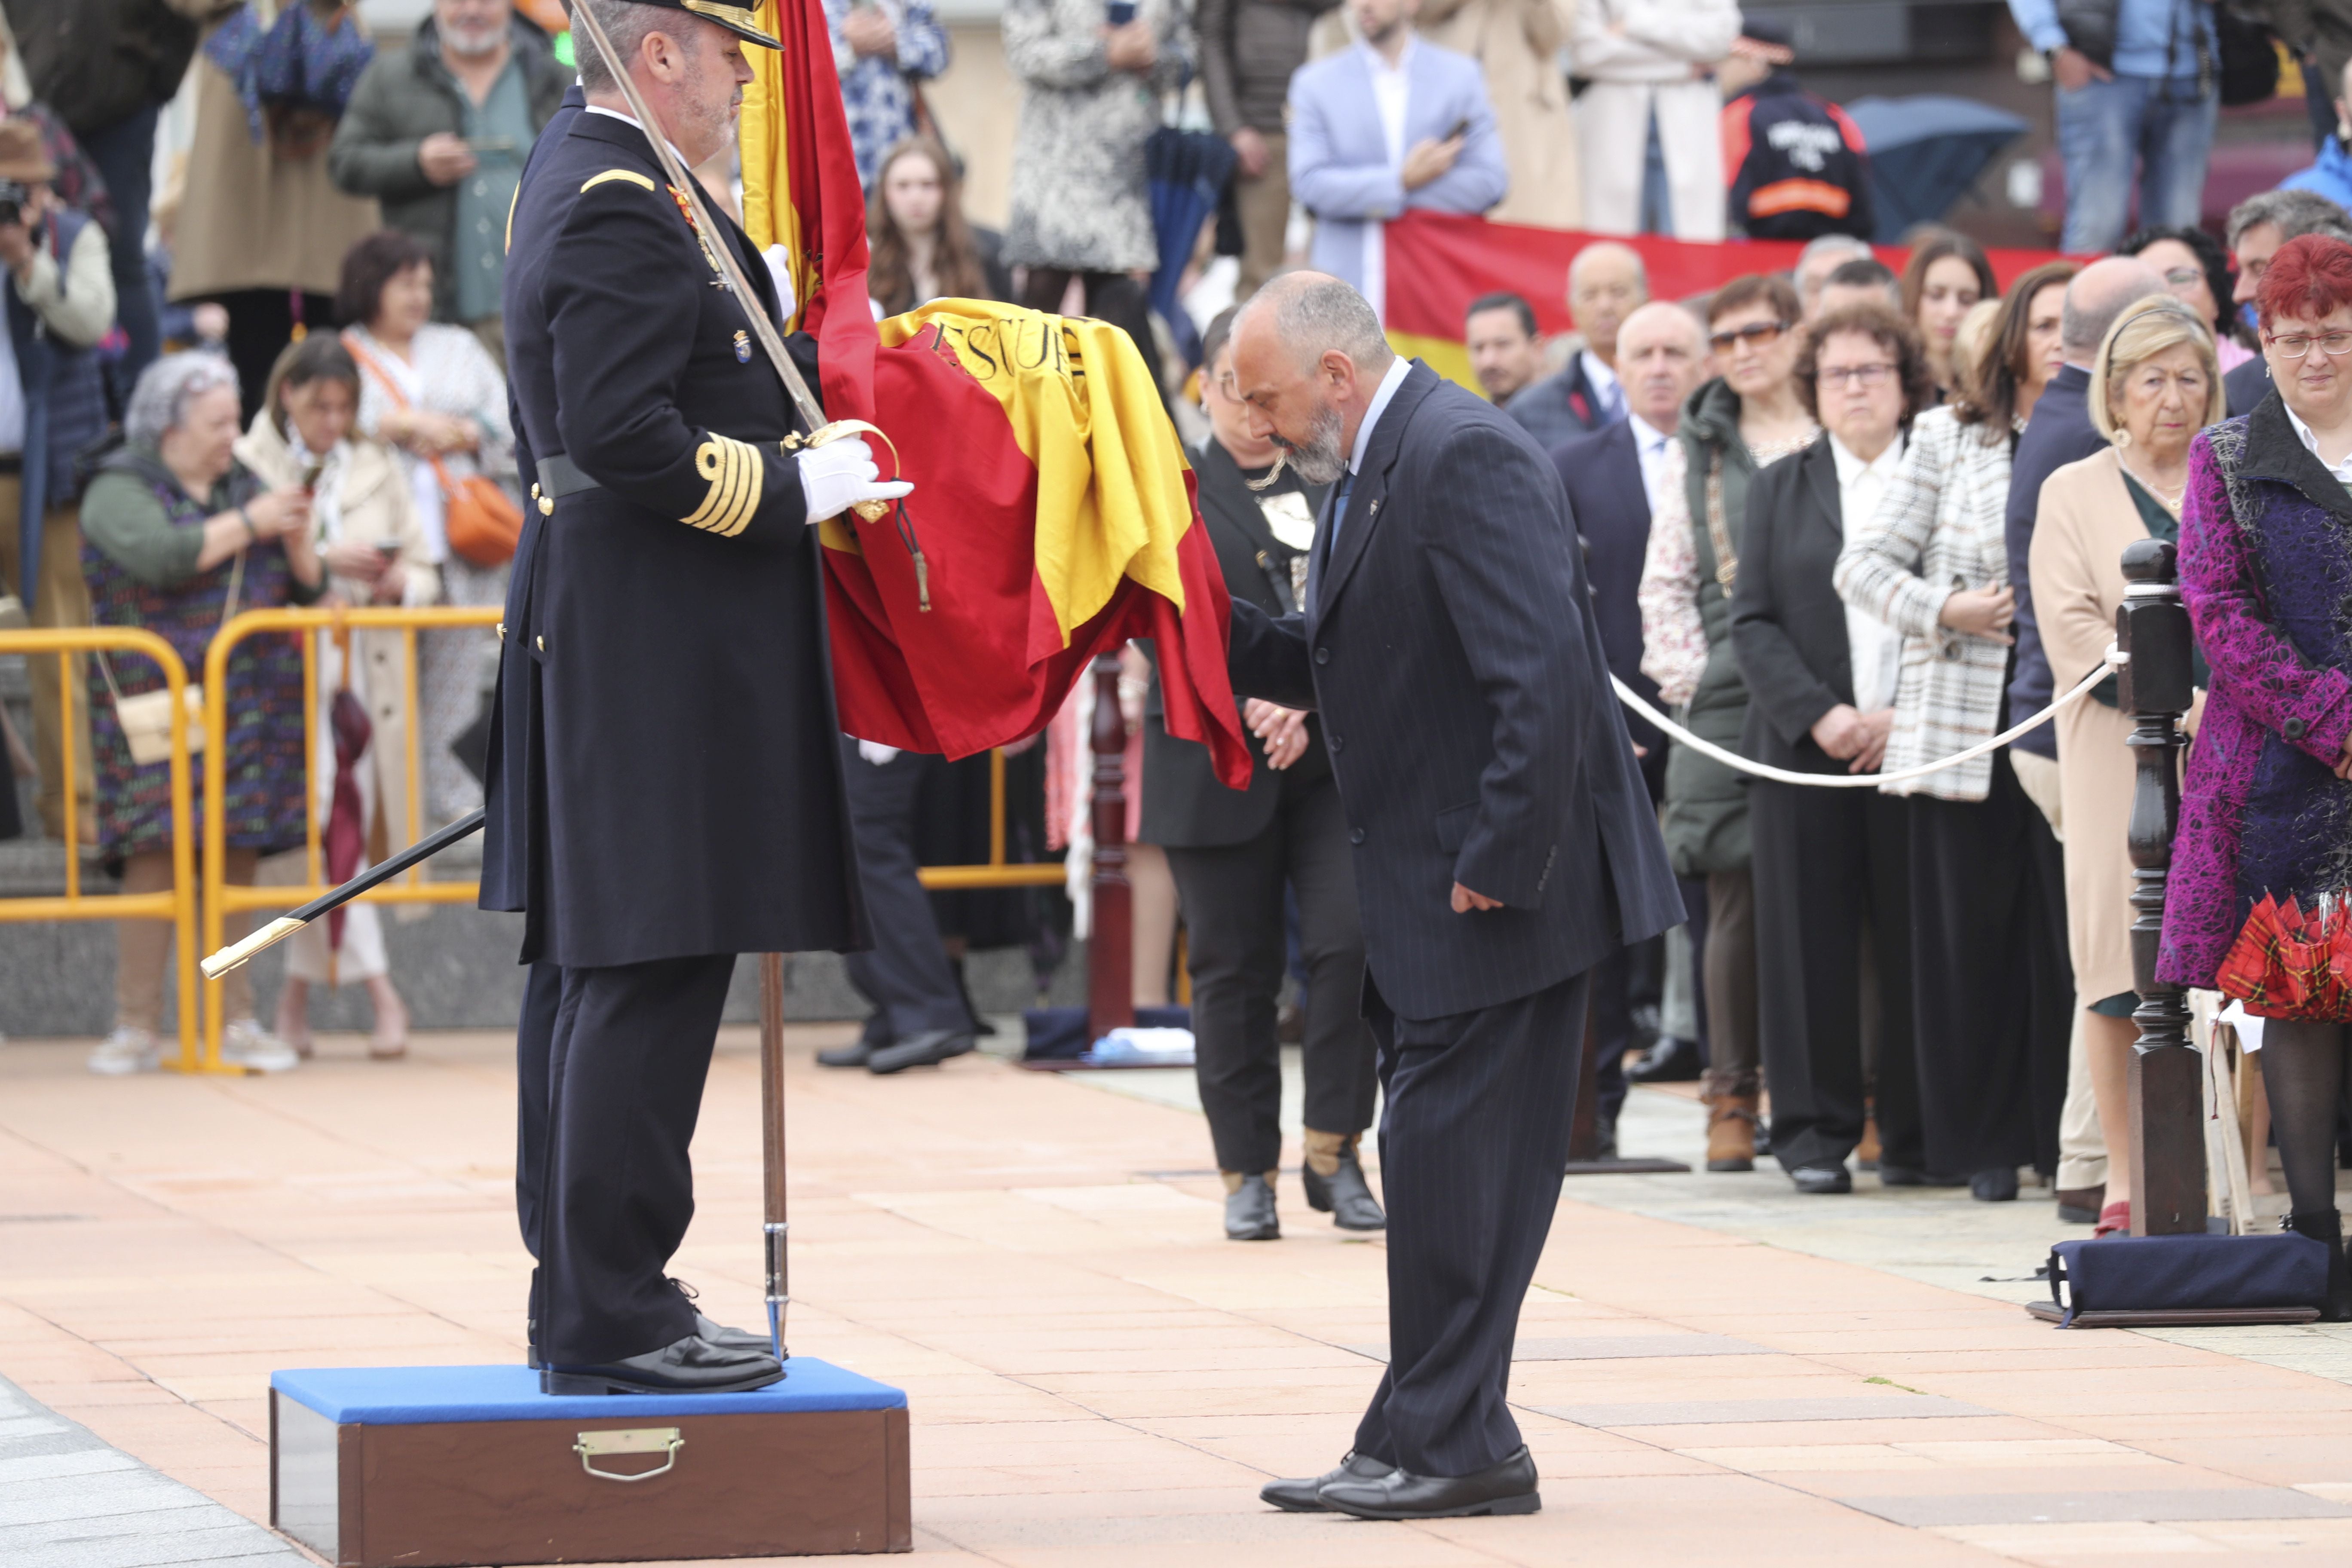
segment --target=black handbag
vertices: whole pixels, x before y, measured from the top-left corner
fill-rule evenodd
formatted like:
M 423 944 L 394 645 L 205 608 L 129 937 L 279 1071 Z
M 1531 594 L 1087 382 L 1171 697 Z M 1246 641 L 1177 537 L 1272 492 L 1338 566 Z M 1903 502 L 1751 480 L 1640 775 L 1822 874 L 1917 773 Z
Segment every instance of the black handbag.
M 2232 107 L 2265 101 L 2277 95 L 2280 72 L 2278 53 L 2272 31 L 2262 24 L 2241 16 L 2225 3 L 2212 6 L 2219 56 L 2219 89 L 2221 104 Z
M 2068 45 L 2103 69 L 2112 69 L 2116 44 L 2120 0 L 2057 0 L 2056 19 L 2066 36 Z
M 2074 1327 L 2079 1319 L 2112 1314 L 2184 1314 L 2252 1310 L 2307 1311 L 2315 1318 L 2326 1294 L 2330 1249 L 2326 1244 L 2293 1232 L 2251 1236 L 2182 1235 L 2063 1241 L 2053 1246 L 2049 1269 L 2052 1295 L 2063 1327 Z

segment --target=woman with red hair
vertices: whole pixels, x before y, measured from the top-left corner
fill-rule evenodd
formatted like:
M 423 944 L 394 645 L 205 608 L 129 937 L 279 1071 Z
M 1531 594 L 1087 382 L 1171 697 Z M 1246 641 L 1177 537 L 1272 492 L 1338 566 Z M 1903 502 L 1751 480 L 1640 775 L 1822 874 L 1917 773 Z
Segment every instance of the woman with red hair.
M 2204 713 L 2189 758 L 2157 974 L 2165 983 L 2210 988 L 2254 901 L 2268 894 L 2305 907 L 2352 882 L 2352 243 L 2309 235 L 2286 243 L 2273 257 L 2256 294 L 2261 336 L 2273 390 L 2247 416 L 2215 425 L 2194 438 L 2179 538 L 2180 588 L 2212 675 Z M 2347 1068 L 2347 1020 L 2267 1019 L 2260 1056 L 2292 1205 L 2288 1226 L 2333 1248 L 2324 1321 L 2352 1321 L 2352 1288 L 2335 1199 L 2335 1129 Z

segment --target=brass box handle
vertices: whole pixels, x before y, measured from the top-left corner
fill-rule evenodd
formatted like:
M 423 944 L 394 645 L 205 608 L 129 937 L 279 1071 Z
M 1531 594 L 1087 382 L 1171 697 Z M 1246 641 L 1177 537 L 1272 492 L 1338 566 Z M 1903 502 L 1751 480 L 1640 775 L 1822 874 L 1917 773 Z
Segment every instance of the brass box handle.
M 668 1473 L 675 1467 L 677 1453 L 685 1444 L 677 1427 L 613 1430 L 578 1433 L 573 1448 L 588 1476 L 623 1483 L 640 1481 Z M 599 1457 L 658 1453 L 667 1455 L 662 1465 L 638 1473 L 623 1473 L 598 1468 L 593 1461 Z

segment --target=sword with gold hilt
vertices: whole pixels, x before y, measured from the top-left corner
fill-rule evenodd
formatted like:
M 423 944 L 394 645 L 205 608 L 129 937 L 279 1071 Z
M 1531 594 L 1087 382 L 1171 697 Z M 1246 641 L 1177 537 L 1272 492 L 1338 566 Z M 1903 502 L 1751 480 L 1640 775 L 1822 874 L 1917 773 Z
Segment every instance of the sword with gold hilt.
M 871 423 L 856 420 L 828 421 L 743 272 L 706 204 L 700 184 L 672 148 L 623 64 L 593 5 L 579 3 L 570 7 L 575 27 L 584 32 L 620 89 L 671 184 L 690 205 L 704 253 L 742 306 L 752 331 L 812 434 L 787 436 L 782 444 L 788 451 L 802 446 L 816 447 L 849 436 L 869 431 L 895 449 L 887 435 Z M 878 521 L 888 513 L 891 502 L 877 499 L 854 503 L 852 510 L 868 522 Z M 919 553 L 916 552 L 919 577 L 928 576 Z M 929 608 L 926 584 L 923 608 Z

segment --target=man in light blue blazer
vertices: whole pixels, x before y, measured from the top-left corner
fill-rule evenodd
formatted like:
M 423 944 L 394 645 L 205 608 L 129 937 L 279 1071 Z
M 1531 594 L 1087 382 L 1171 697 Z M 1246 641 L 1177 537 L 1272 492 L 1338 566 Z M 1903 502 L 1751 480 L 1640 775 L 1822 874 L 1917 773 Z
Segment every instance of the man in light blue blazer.
M 1502 201 L 1508 184 L 1504 156 L 1481 68 L 1475 59 L 1417 38 L 1412 26 L 1420 0 L 1349 0 L 1359 39 L 1353 47 L 1303 66 L 1290 80 L 1288 163 L 1293 195 L 1317 218 L 1311 266 L 1349 282 L 1384 315 L 1386 286 L 1381 224 L 1410 207 L 1475 216 Z

